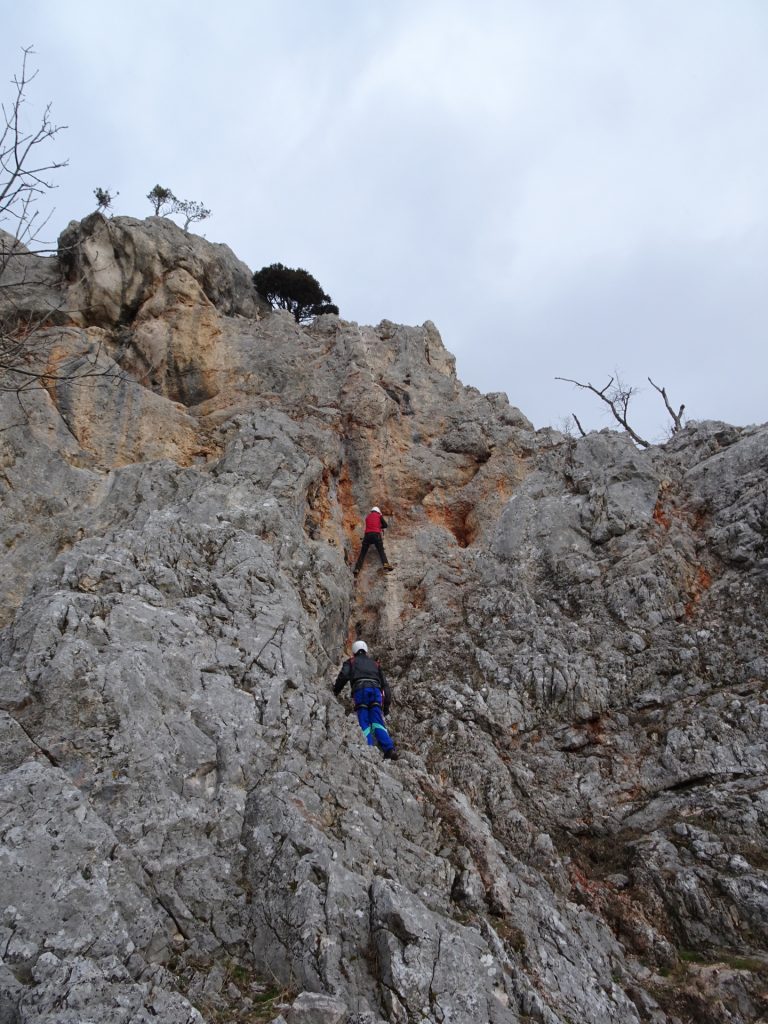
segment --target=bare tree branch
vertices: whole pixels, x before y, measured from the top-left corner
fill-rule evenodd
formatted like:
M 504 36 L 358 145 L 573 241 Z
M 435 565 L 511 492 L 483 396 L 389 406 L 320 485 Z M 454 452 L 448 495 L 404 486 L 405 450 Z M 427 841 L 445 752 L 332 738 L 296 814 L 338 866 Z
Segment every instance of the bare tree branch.
M 0 392 L 15 393 L 21 404 L 20 396 L 37 388 L 52 392 L 58 384 L 128 378 L 109 360 L 103 360 L 100 346 L 65 359 L 54 356 L 55 340 L 61 336 L 47 329 L 70 323 L 74 311 L 63 309 L 64 298 L 56 283 L 56 262 L 44 259 L 58 251 L 39 247 L 40 234 L 51 214 L 41 214 L 38 202 L 56 187 L 50 174 L 66 166 L 67 161 L 46 159 L 47 147 L 65 127 L 52 124 L 50 105 L 46 106 L 38 124 L 28 128 L 26 115 L 27 91 L 38 72 L 28 65 L 34 50 L 28 47 L 22 50 L 21 71 L 12 78 L 13 91 L 9 102 L 0 104 L 0 302 Z
M 555 377 L 555 379 L 571 383 L 579 388 L 590 391 L 599 397 L 610 409 L 612 414 L 616 420 L 637 444 L 645 448 L 650 447 L 650 443 L 637 434 L 627 420 L 628 410 L 631 399 L 636 392 L 636 388 L 624 386 L 617 373 L 613 375 L 603 388 L 599 389 L 590 383 L 584 383 L 564 377 Z
M 22 69 L 12 80 L 14 91 L 9 103 L 0 105 L 2 120 L 0 127 L 0 225 L 7 221 L 16 226 L 11 233 L 24 245 L 35 241 L 48 218 L 40 219 L 42 214 L 34 208 L 40 196 L 56 187 L 48 177 L 49 173 L 66 166 L 67 161 L 38 159 L 38 148 L 54 138 L 64 128 L 51 123 L 50 104 L 45 108 L 40 123 L 34 128 L 28 129 L 24 123 L 23 112 L 28 87 L 37 75 L 37 71 L 29 71 L 28 61 L 33 52 L 31 47 L 23 48 Z M 0 274 L 3 268 L 0 255 Z
M 681 404 L 679 410 L 676 414 L 668 400 L 667 394 L 664 387 L 660 387 L 654 383 L 650 377 L 648 377 L 649 382 L 661 395 L 664 401 L 667 410 L 673 421 L 672 434 L 676 433 L 682 429 L 682 416 L 685 409 L 685 404 Z
M 586 433 L 583 428 L 578 418 L 575 413 L 571 413 L 572 417 L 582 437 L 586 437 Z

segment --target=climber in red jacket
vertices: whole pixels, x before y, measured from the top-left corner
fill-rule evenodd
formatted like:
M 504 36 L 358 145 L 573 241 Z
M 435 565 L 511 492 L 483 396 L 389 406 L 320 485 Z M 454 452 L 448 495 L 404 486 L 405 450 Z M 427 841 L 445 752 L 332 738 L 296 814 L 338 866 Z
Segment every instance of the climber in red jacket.
M 391 572 L 393 568 L 387 559 L 383 544 L 382 530 L 387 528 L 387 524 L 378 506 L 374 506 L 365 518 L 365 531 L 360 553 L 353 571 L 355 576 L 359 574 L 368 550 L 370 546 L 374 545 L 378 553 L 384 570 Z

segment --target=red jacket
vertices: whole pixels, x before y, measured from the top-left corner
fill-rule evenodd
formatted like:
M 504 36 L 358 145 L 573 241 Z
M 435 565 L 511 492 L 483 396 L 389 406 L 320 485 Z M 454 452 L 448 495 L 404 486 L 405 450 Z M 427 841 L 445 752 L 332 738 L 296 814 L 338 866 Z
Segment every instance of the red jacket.
M 376 533 L 380 534 L 387 526 L 382 514 L 372 511 L 365 517 L 365 533 Z

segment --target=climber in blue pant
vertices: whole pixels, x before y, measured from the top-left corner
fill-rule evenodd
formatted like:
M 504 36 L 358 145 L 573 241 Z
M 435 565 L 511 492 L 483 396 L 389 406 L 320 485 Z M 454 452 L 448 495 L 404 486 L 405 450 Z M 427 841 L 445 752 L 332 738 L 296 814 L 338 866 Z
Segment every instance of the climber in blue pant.
M 396 760 L 398 756 L 394 748 L 394 743 L 387 730 L 383 717 L 388 713 L 391 702 L 391 691 L 378 661 L 369 656 L 368 647 L 364 641 L 358 640 L 352 644 L 352 657 L 344 662 L 334 685 L 334 694 L 338 696 L 347 684 L 351 685 L 353 700 L 359 723 L 369 746 L 377 745 L 383 750 L 385 759 Z

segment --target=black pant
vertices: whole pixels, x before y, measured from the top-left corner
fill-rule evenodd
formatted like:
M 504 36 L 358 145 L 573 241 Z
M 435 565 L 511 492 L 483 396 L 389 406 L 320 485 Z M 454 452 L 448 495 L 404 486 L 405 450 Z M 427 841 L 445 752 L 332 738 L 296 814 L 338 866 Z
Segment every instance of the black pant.
M 359 571 L 365 559 L 369 547 L 375 546 L 381 560 L 382 565 L 387 564 L 387 559 L 384 548 L 382 534 L 378 532 L 366 532 L 363 539 L 362 546 L 359 556 L 355 565 L 355 571 Z

